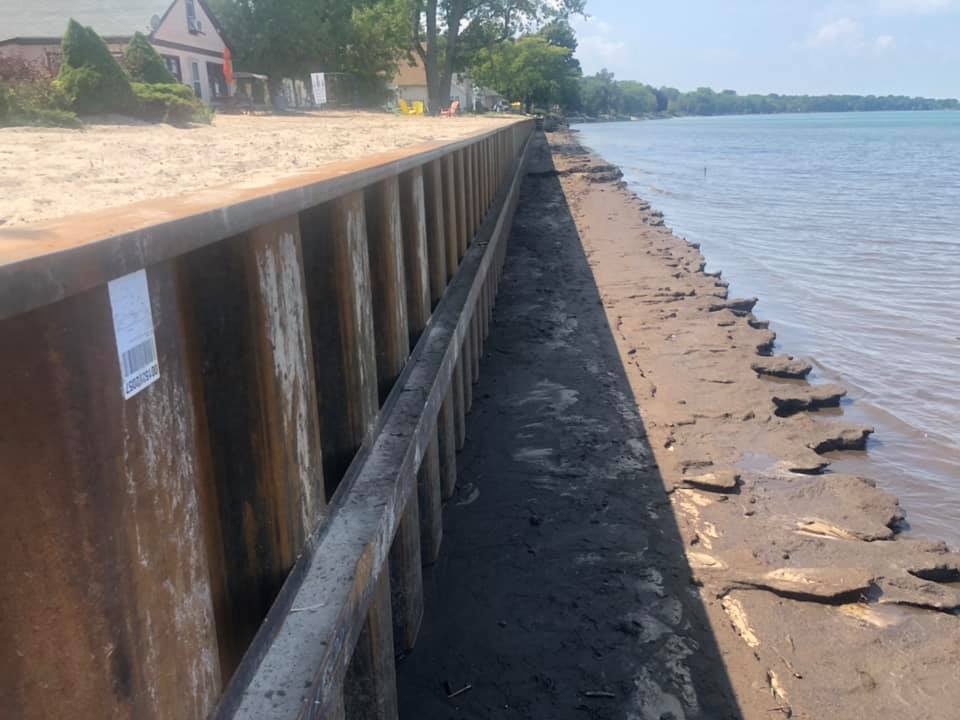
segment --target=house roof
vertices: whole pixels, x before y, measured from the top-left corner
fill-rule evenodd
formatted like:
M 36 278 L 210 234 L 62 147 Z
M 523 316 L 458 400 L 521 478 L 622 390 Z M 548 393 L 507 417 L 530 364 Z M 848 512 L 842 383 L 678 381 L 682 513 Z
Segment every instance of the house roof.
M 419 57 L 415 57 L 416 64 L 412 66 L 405 60 L 400 62 L 397 73 L 393 81 L 395 86 L 399 87 L 422 86 L 426 86 L 427 84 L 425 69 Z
M 100 35 L 106 37 L 128 37 L 138 30 L 148 35 L 151 31 L 150 22 L 152 15 L 162 18 L 175 0 L 36 0 L 32 2 L 0 2 L 0 41 L 12 38 L 60 38 L 64 33 L 71 17 L 83 25 L 92 27 Z

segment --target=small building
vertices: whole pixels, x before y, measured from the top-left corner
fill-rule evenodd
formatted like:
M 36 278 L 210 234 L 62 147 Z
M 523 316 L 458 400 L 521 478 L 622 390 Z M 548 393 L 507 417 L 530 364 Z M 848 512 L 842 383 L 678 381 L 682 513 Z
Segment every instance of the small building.
M 40 0 L 36 3 L 16 2 L 0 2 L 0 55 L 14 56 L 31 63 L 41 72 L 56 74 L 62 61 L 61 41 L 70 19 L 91 27 L 102 37 L 113 54 L 120 59 L 135 31 L 144 33 L 177 79 L 193 88 L 198 97 L 210 104 L 231 94 L 224 72 L 226 45 L 220 26 L 203 0 L 126 0 L 109 3 L 98 0 Z
M 417 56 L 414 66 L 402 61 L 397 73 L 389 87 L 395 93 L 397 100 L 403 99 L 411 104 L 416 101 L 422 101 L 428 106 L 428 90 L 425 67 Z M 452 79 L 450 93 L 451 102 L 459 100 L 463 111 L 469 111 L 474 110 L 475 96 L 478 102 L 480 98 L 476 94 L 473 80 L 465 74 L 459 74 L 455 73 Z

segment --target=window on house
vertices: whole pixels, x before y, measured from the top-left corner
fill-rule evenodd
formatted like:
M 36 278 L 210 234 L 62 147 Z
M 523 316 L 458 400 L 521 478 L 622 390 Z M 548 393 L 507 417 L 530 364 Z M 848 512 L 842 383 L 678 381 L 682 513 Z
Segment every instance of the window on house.
M 182 82 L 183 80 L 179 57 L 170 55 L 160 55 L 167 69 L 174 75 L 178 82 Z
M 191 62 L 192 86 L 197 97 L 202 99 L 202 86 L 200 76 L 200 68 L 198 62 Z
M 195 0 L 185 0 L 186 13 L 187 19 L 187 24 L 189 32 L 196 34 L 201 32 L 201 27 L 197 17 L 195 2 Z

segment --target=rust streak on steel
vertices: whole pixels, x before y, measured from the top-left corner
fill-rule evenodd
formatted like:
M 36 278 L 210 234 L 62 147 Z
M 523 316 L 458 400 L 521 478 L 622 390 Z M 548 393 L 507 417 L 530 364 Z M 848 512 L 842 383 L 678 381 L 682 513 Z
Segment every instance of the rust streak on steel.
M 373 429 L 378 407 L 375 347 L 369 260 L 363 192 L 354 192 L 301 214 L 300 221 L 310 318 L 323 455 L 323 471 L 328 497 L 332 495 L 357 451 Z
M 258 629 L 312 528 L 318 523 L 325 504 L 313 363 L 298 218 L 293 216 L 258 227 L 246 235 L 211 245 L 180 258 L 182 283 L 189 308 L 185 315 L 188 336 L 196 346 L 196 384 L 201 390 L 193 400 L 206 420 L 213 464 L 211 497 L 220 522 L 208 529 L 208 540 L 222 544 L 210 564 L 224 563 L 227 593 L 216 597 L 221 660 L 225 677 L 229 677 Z
M 0 466 L 5 476 L 0 484 L 0 503 L 5 511 L 0 529 L 0 705 L 3 716 L 32 720 L 63 716 L 107 718 L 206 718 L 220 694 L 221 680 L 198 488 L 205 464 L 197 420 L 189 399 L 196 390 L 186 369 L 175 268 L 165 262 L 147 272 L 160 370 L 159 380 L 129 399 L 124 400 L 108 288 L 102 286 L 0 323 L 4 349 L 0 356 Z
M 295 584 L 284 587 L 285 602 L 262 629 L 238 674 L 244 681 L 231 684 L 219 708 L 217 717 L 253 720 L 332 717 L 339 712 L 342 684 L 364 620 L 381 604 L 375 591 L 407 503 L 416 495 L 416 474 L 435 430 L 434 419 L 452 382 L 460 347 L 469 333 L 470 317 L 480 298 L 485 279 L 497 270 L 519 191 L 527 146 L 522 146 L 509 181 L 498 188 L 495 213 L 491 213 L 457 273 L 386 403 L 371 444 L 362 449 L 334 498 L 331 514 L 294 569 Z M 283 611 L 290 606 L 307 609 L 296 613 Z

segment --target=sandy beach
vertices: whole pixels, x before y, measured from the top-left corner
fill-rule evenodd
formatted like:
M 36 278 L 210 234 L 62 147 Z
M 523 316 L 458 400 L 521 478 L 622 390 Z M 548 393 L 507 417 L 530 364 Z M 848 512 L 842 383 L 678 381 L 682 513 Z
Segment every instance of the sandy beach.
M 450 140 L 499 126 L 502 121 L 495 116 L 450 118 L 408 117 L 369 112 L 328 112 L 293 116 L 217 115 L 212 124 L 185 128 L 123 120 L 88 125 L 83 130 L 17 127 L 0 129 L 0 227 L 13 227 L 78 213 L 120 206 L 151 198 L 176 196 L 237 181 L 263 181 L 311 170 L 330 162 L 363 156 L 432 141 Z
M 941 542 L 903 533 L 903 512 L 896 498 L 876 487 L 876 479 L 828 472 L 834 453 L 862 449 L 872 428 L 851 424 L 833 410 L 846 392 L 842 386 L 808 384 L 809 360 L 776 355 L 776 338 L 762 318 L 762 300 L 730 298 L 723 277 L 707 273 L 700 249 L 672 233 L 656 210 L 621 185 L 618 170 L 580 147 L 575 134 L 556 133 L 535 149 L 513 232 L 504 284 L 468 430 L 459 495 L 445 508 L 445 547 L 428 576 L 428 614 L 420 644 L 398 669 L 403 717 L 609 718 L 954 718 L 960 701 L 960 582 L 960 557 Z

